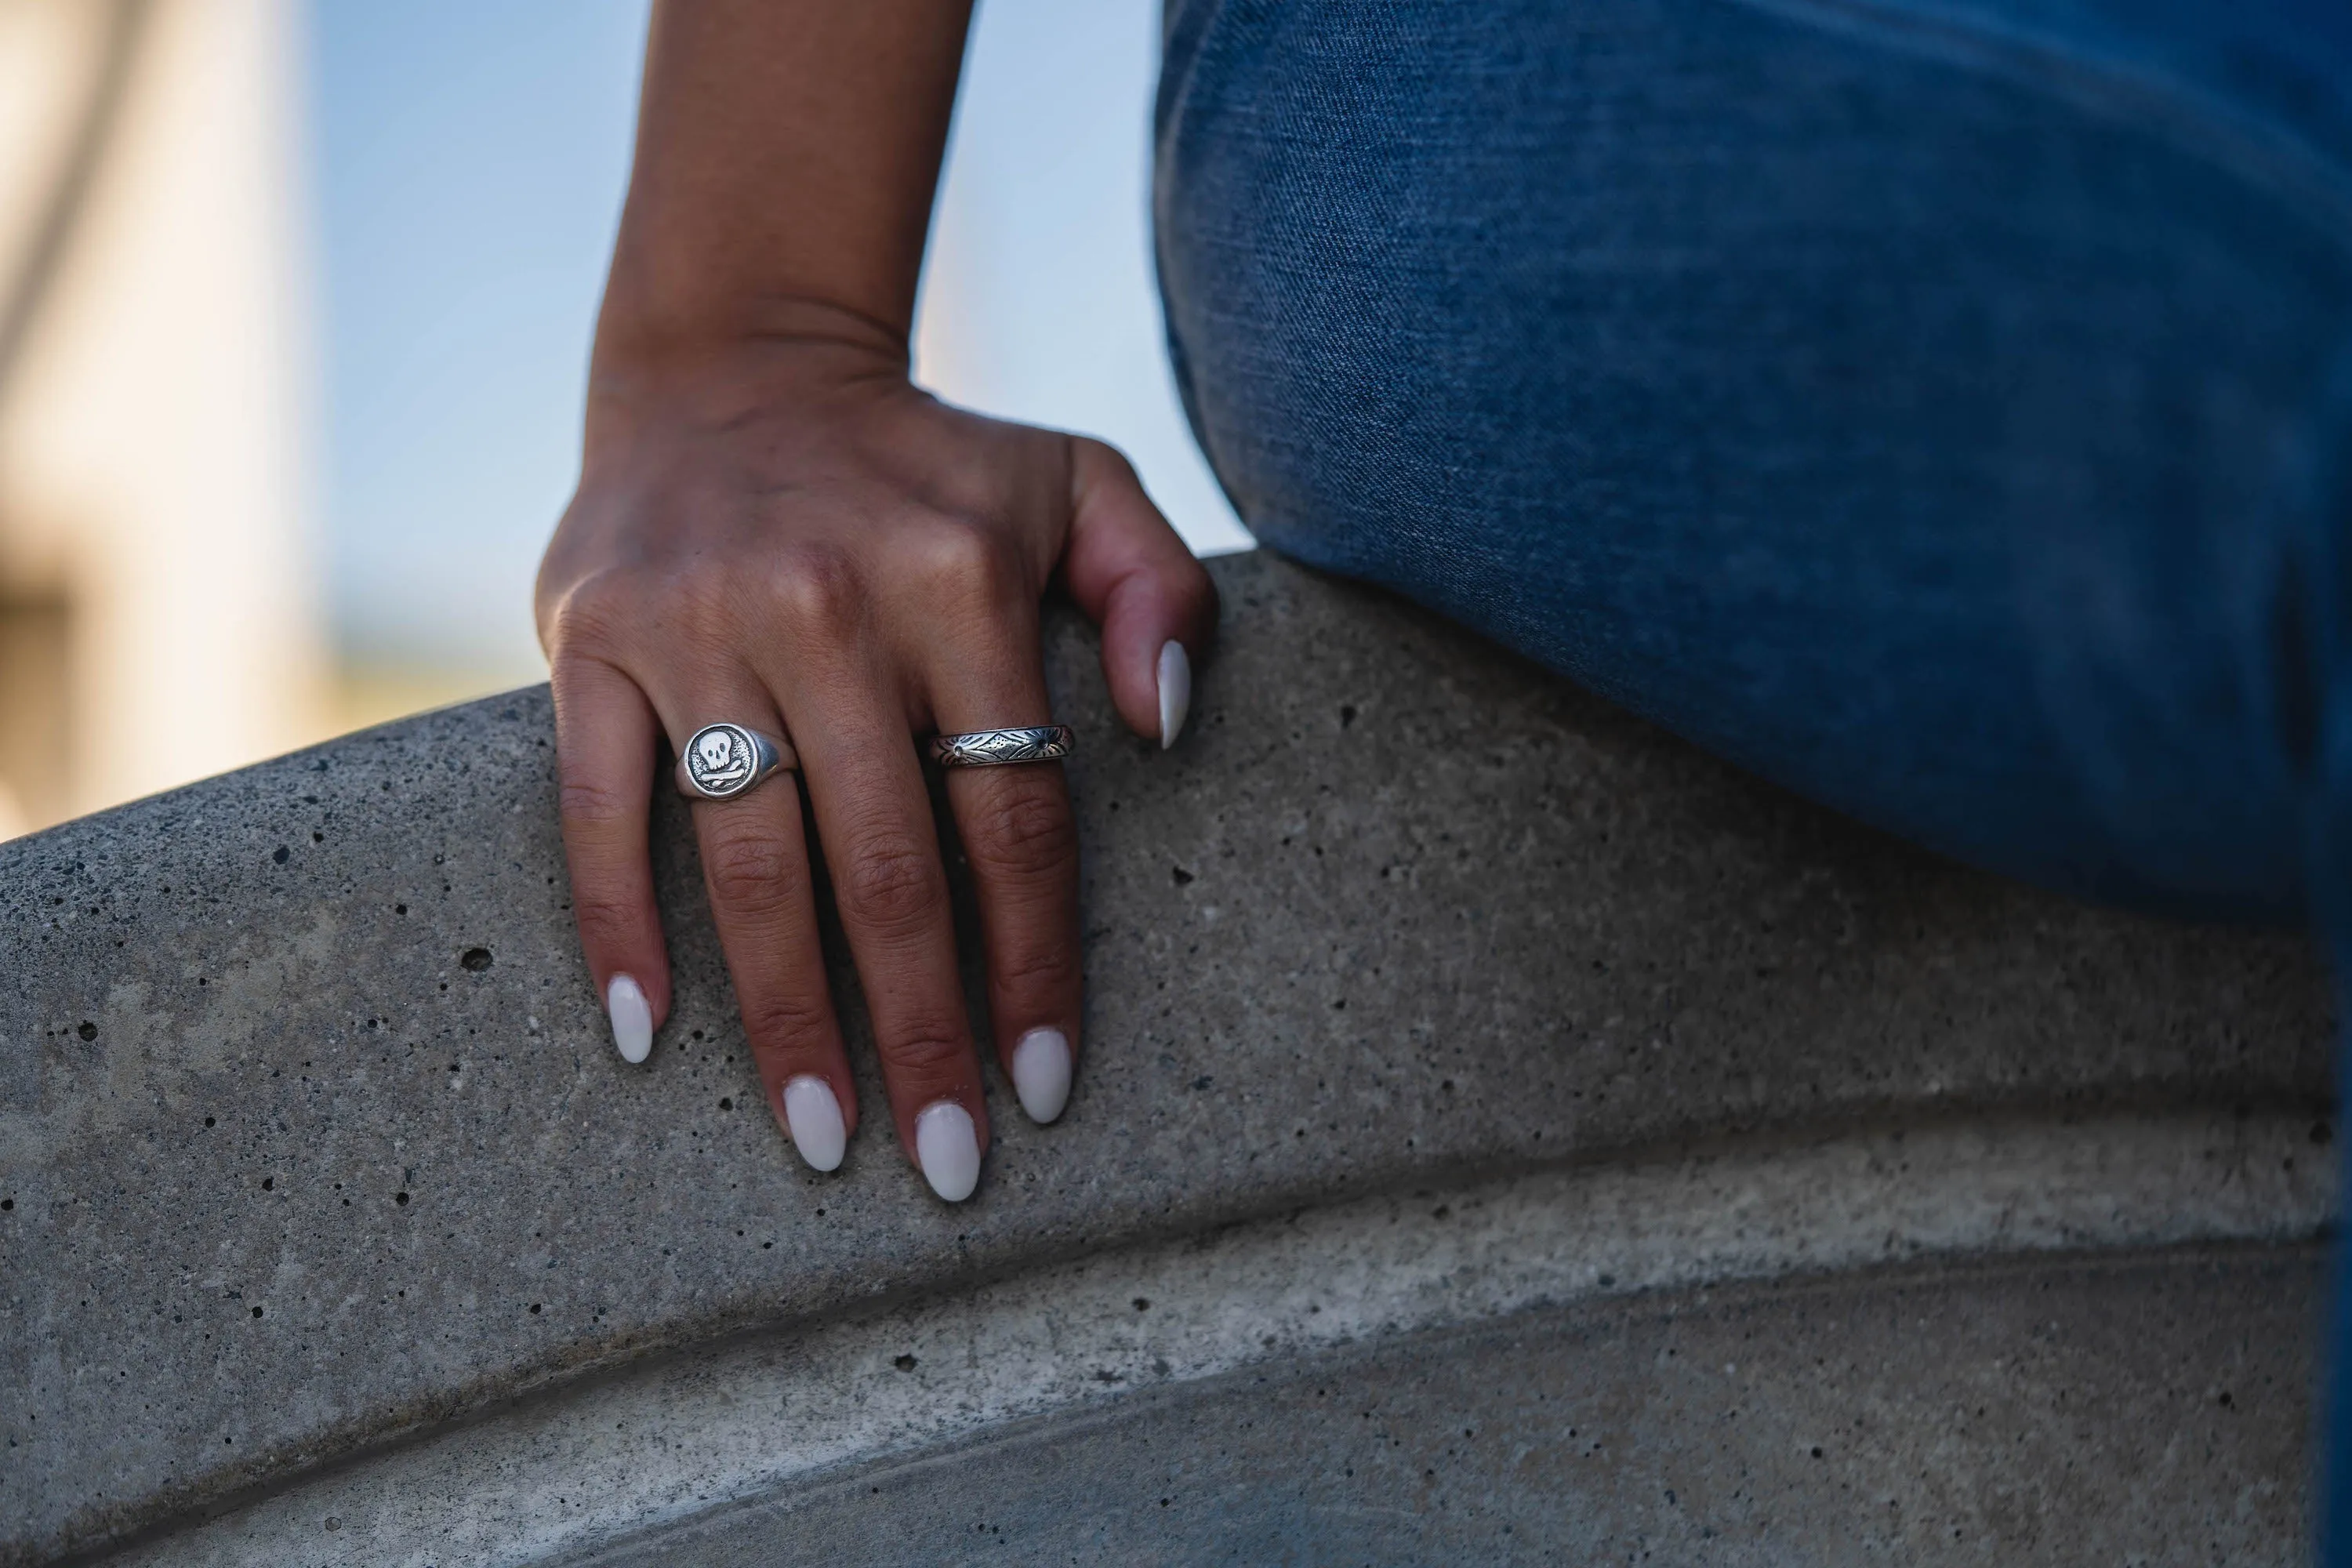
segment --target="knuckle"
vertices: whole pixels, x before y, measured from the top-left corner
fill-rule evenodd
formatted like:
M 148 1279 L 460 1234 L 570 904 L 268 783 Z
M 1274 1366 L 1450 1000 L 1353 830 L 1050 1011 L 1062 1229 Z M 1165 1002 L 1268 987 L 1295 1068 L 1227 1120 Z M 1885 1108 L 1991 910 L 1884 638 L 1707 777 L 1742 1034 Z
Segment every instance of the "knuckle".
M 996 955 L 992 963 L 992 978 L 998 986 L 1013 995 L 1028 998 L 1058 999 L 1075 991 L 1080 983 L 1081 966 L 1077 952 L 1065 945 L 1054 943 L 1023 944 L 1015 950 Z
M 562 821 L 572 828 L 605 827 L 631 824 L 643 809 L 643 793 L 624 792 L 604 780 L 567 774 L 559 784 L 559 815 Z
M 642 622 L 643 600 L 633 581 L 616 573 L 601 573 L 574 585 L 565 594 L 550 618 L 550 646 L 553 652 L 553 664 L 559 668 L 571 658 L 608 656 L 623 645 L 629 628 Z
M 549 636 L 551 670 L 561 687 L 567 673 L 598 664 L 625 669 L 647 662 L 647 655 L 656 650 L 672 658 L 683 647 L 689 658 L 703 658 L 733 642 L 744 619 L 740 575 L 698 558 L 676 564 L 606 572 L 572 590 L 551 614 Z
M 1214 580 L 1196 558 L 1188 558 L 1183 563 L 1174 586 L 1181 605 L 1205 628 L 1213 628 L 1216 623 L 1220 603 L 1220 595 Z
M 1140 476 L 1123 449 L 1117 446 L 1093 437 L 1074 437 L 1078 446 L 1077 460 L 1098 466 L 1099 469 L 1114 479 L 1140 487 Z
M 908 839 L 887 837 L 864 843 L 847 856 L 836 876 L 836 897 L 845 913 L 860 924 L 887 935 L 907 933 L 918 929 L 943 910 L 944 889 L 932 856 Z
M 1025 880 L 1060 879 L 1076 871 L 1077 847 L 1075 823 L 1064 799 L 1049 788 L 1020 783 L 993 793 L 989 799 L 972 808 L 964 826 L 965 850 L 974 861 L 1001 875 Z
M 864 618 L 866 592 L 862 573 L 848 550 L 830 541 L 801 540 L 781 547 L 770 574 L 769 592 L 777 607 L 792 625 L 818 632 L 836 634 L 855 626 Z
M 971 1048 L 961 1032 L 950 1026 L 904 1030 L 877 1044 L 877 1054 L 893 1075 L 923 1086 L 935 1086 L 961 1079 Z
M 757 1049 L 805 1049 L 828 1043 L 834 1020 L 826 999 L 787 991 L 743 1000 L 741 1013 L 748 1040 Z
M 732 915 L 754 919 L 772 917 L 789 910 L 800 889 L 796 856 L 782 836 L 769 831 L 740 830 L 717 836 L 706 854 L 705 875 L 711 900 Z
M 607 952 L 635 941 L 644 922 L 643 911 L 632 901 L 607 895 L 579 895 L 575 890 L 574 906 L 575 921 L 584 949 Z
M 999 548 L 983 522 L 942 511 L 929 516 L 912 531 L 905 545 L 910 564 L 929 579 L 962 581 L 984 575 L 995 570 Z
M 908 568 L 932 602 L 971 612 L 990 613 L 1019 599 L 1022 586 L 1018 563 L 998 531 L 983 521 L 940 515 L 915 531 L 907 545 Z

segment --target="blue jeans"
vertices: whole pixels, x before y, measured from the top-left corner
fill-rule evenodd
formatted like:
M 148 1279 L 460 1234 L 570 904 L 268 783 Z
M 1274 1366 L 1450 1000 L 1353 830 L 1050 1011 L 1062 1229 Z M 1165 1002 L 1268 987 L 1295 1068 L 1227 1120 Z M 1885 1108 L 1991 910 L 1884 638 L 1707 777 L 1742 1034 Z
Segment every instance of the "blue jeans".
M 2352 926 L 2352 0 L 1170 0 L 1158 126 L 1157 222 L 1171 342 L 1194 430 L 1245 521 L 1274 549 L 1409 595 L 1790 789 L 1958 858 L 2075 894 L 2194 917 Z M 2352 1498 L 2342 1443 L 2327 1492 Z

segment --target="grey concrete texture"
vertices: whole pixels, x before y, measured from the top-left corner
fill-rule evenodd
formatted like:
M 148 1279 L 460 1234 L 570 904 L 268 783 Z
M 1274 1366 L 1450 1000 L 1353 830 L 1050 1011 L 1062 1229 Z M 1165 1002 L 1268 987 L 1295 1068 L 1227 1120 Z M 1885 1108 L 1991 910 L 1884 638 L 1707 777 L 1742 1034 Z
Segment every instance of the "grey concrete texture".
M 572 1563 L 610 1544 L 655 1536 L 734 1502 L 795 1497 L 868 1461 L 985 1439 L 1021 1422 L 1076 1420 L 1099 1405 L 1248 1371 L 1292 1374 L 1385 1341 L 1634 1295 L 1669 1305 L 1748 1282 L 1905 1272 L 1932 1259 L 2063 1271 L 2069 1257 L 2122 1258 L 2220 1247 L 2284 1253 L 2318 1241 L 2336 1213 L 2333 1162 L 2303 1117 L 2202 1113 L 1990 1116 L 1867 1131 L 1764 1136 L 1354 1199 L 994 1277 L 863 1310 L 646 1358 L 342 1465 L 299 1477 L 245 1505 L 163 1533 L 109 1561 L 127 1568 L 294 1568 L 358 1561 L 390 1568 L 491 1568 Z M 2103 1469 L 2137 1453 L 2135 1411 L 2046 1405 L 2085 1465 Z M 2260 1323 L 2304 1363 L 2307 1341 L 2276 1317 L 2275 1276 L 2257 1268 L 2231 1277 L 2251 1300 L 2204 1299 L 2210 1321 Z M 1620 1441 L 1659 1451 L 1688 1446 L 1687 1408 L 1667 1398 Z M 2263 1520 L 2292 1519 L 2302 1477 L 2292 1460 L 2262 1472 L 2279 1502 Z M 2032 1349 L 1962 1340 L 1945 1347 L 1963 1360 L 2040 1364 Z M 1810 1391 L 1752 1376 L 1742 1394 L 1749 1405 L 1807 1404 Z M 1890 1384 L 1932 1382 L 1943 1363 L 1933 1355 L 1888 1366 Z M 1945 1468 L 1946 1442 L 1931 1431 L 1904 1462 Z M 2108 1318 L 2126 1336 L 2150 1317 L 2146 1303 Z M 2135 1289 L 2160 1291 L 2168 1276 L 2156 1271 Z M 994 1496 L 999 1518 L 1019 1493 Z
M 580 1560 L 599 1568 L 723 1568 L 859 1562 L 1354 1565 L 1640 1563 L 1785 1563 L 2287 1564 L 2304 1561 L 2312 1341 L 2325 1271 L 2315 1249 L 2197 1252 L 2052 1265 L 1976 1265 L 1650 1298 L 1520 1315 L 1501 1325 L 1430 1334 L 1138 1395 L 1076 1418 L 1041 1421 L 845 1471 Z
M 1410 608 L 1256 555 L 1214 563 L 1227 602 L 1222 652 L 1202 673 L 1193 732 L 1164 756 L 1115 724 L 1083 628 L 1060 615 L 1047 642 L 1058 709 L 1081 736 L 1072 774 L 1087 849 L 1087 1051 L 1064 1121 L 1034 1129 L 992 1075 L 995 1148 L 971 1204 L 937 1204 L 872 1116 L 835 1177 L 802 1168 L 764 1112 L 707 919 L 682 807 L 666 802 L 655 833 L 678 1000 L 649 1065 L 632 1069 L 613 1051 L 573 941 L 554 814 L 551 724 L 543 689 L 405 721 L 0 847 L 0 1563 L 83 1550 L 603 1366 L 1149 1239 L 1429 1179 L 1568 1163 L 1753 1129 L 1945 1119 L 1993 1108 L 2327 1107 L 2330 1050 L 2320 966 L 2300 941 L 2189 929 L 2076 907 L 1937 860 L 1802 805 Z M 867 1106 L 879 1103 L 846 970 L 836 961 Z

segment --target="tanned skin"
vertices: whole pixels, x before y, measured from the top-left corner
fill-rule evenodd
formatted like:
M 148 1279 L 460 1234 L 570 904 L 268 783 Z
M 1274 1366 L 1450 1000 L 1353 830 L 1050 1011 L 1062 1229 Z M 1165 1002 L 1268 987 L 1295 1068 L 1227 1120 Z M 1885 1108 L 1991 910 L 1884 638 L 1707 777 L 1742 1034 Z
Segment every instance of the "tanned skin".
M 647 857 L 648 808 L 663 740 L 675 751 L 701 725 L 729 720 L 789 738 L 804 773 L 810 812 L 788 779 L 694 809 L 708 896 L 772 1111 L 785 1082 L 809 1073 L 828 1082 L 854 1130 L 857 1101 L 818 944 L 810 838 L 821 843 L 867 1005 L 901 1146 L 912 1158 L 916 1114 L 942 1100 L 962 1106 L 988 1144 L 979 1061 L 959 982 L 944 868 L 918 756 L 924 735 L 1053 721 L 1040 665 L 1039 600 L 1055 581 L 1102 629 L 1102 661 L 1118 713 L 1139 735 L 1161 736 L 1157 664 L 1168 641 L 1200 654 L 1216 619 L 1213 587 L 1116 450 L 1086 438 L 992 420 L 943 405 L 910 384 L 908 338 L 923 247 L 971 15 L 958 0 L 667 0 L 654 13 L 635 167 L 593 350 L 582 479 L 541 567 L 535 609 L 556 695 L 563 833 L 581 939 L 600 997 L 615 974 L 635 977 L 659 1023 L 671 1008 L 671 980 Z M 1076 1050 L 1081 1016 L 1076 831 L 1060 768 L 1032 765 L 953 771 L 947 792 L 981 899 L 992 1024 L 1002 1053 L 1034 1027 L 1057 1028 Z

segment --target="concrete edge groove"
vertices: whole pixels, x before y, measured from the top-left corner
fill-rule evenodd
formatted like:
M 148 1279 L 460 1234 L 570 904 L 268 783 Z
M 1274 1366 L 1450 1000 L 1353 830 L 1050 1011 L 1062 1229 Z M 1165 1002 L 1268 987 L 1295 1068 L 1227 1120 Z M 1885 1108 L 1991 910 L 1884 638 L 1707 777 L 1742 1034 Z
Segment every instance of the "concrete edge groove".
M 928 1447 L 1005 1423 L 1094 1406 L 1129 1389 L 1173 1384 L 1394 1335 L 1477 1322 L 1586 1298 L 1830 1273 L 1942 1258 L 2151 1248 L 2202 1242 L 2305 1243 L 2336 1217 L 2332 1156 L 2315 1146 L 2309 1115 L 2212 1113 L 2000 1121 L 1771 1140 L 1336 1205 L 1200 1237 L 1128 1248 L 857 1318 L 672 1357 L 288 1486 L 236 1510 L 148 1541 L 110 1561 L 187 1564 L 354 1561 L 443 1568 L 561 1561 L 852 1463 Z

